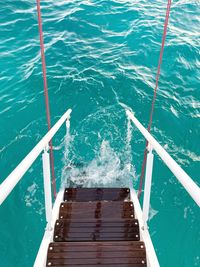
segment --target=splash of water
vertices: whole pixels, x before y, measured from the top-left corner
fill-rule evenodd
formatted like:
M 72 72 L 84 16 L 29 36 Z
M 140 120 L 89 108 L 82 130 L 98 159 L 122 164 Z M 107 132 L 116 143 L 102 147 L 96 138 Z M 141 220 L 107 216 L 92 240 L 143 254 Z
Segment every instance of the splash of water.
M 78 162 L 77 161 L 75 156 L 75 152 L 70 154 L 70 149 L 73 150 L 73 146 L 72 143 L 73 139 L 69 132 L 67 133 L 65 139 L 65 148 L 63 160 L 65 166 L 64 167 L 62 172 L 62 176 L 63 186 L 74 187 L 115 187 L 130 186 L 130 177 L 135 177 L 135 169 L 132 165 L 132 150 L 131 146 L 132 132 L 132 128 L 130 120 L 128 118 L 127 127 L 127 131 L 124 139 L 124 146 L 121 151 L 116 152 L 111 146 L 111 144 L 108 140 L 104 139 L 100 142 L 99 150 L 95 151 L 95 158 L 88 163 Z M 70 156 L 72 157 L 70 160 Z
M 132 127 L 131 122 L 129 117 L 128 116 L 127 127 L 127 135 L 126 140 L 127 138 L 126 143 L 127 159 L 127 168 L 130 172 L 131 170 L 132 154 L 131 150 L 131 146 L 132 132 Z
M 96 156 L 89 164 L 80 166 L 82 165 L 80 163 L 78 167 L 72 166 L 66 171 L 65 169 L 64 182 L 67 186 L 84 187 L 117 187 L 122 185 L 127 186 L 128 177 L 127 168 L 123 164 L 119 157 L 111 147 L 108 141 L 103 140 L 101 144 L 100 149 Z
M 63 141 L 64 146 L 63 161 L 62 159 L 63 163 L 64 167 L 63 166 L 61 178 L 63 182 L 64 180 L 66 170 L 70 168 L 71 170 L 71 163 L 72 159 L 70 159 L 70 150 L 73 139 L 73 137 L 70 133 L 70 128 L 67 127 L 66 132 L 66 134 Z

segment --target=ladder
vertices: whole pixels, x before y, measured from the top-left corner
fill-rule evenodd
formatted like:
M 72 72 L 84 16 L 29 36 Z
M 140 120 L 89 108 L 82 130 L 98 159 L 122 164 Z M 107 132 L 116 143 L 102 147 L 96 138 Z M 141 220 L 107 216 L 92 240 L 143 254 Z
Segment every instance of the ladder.
M 53 242 L 49 243 L 46 266 L 67 266 L 73 267 L 78 266 L 84 267 L 89 266 L 105 266 L 112 267 L 116 266 L 127 267 L 131 266 L 138 267 L 142 267 L 146 266 L 146 254 L 144 242 L 140 241 L 139 223 L 134 214 L 134 208 L 133 204 L 130 200 L 130 192 L 129 188 L 67 188 L 64 192 L 63 201 L 60 205 L 59 216 L 55 223 Z

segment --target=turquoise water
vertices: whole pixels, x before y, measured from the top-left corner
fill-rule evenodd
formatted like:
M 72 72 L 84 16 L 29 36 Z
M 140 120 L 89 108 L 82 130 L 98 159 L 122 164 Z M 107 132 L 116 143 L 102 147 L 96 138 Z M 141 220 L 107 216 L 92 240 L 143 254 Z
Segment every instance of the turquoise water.
M 89 186 L 100 185 L 110 186 L 126 184 L 131 174 L 137 189 L 141 167 L 142 155 L 145 143 L 142 137 L 135 128 L 128 128 L 123 106 L 131 108 L 142 123 L 147 126 L 154 85 L 164 20 L 166 1 L 127 0 L 91 1 L 51 1 L 42 1 L 43 23 L 52 124 L 71 106 L 73 110 L 71 122 L 71 136 L 64 139 L 65 129 L 60 130 L 53 143 L 59 149 L 55 151 L 57 185 L 59 189 L 61 180 L 66 181 L 68 175 L 63 168 L 72 162 L 85 164 L 86 176 L 75 167 L 71 174 L 71 181 L 76 184 L 81 184 Z M 35 1 L 27 0 L 20 1 L 9 0 L 0 2 L 0 120 L 0 183 L 8 175 L 45 133 L 47 128 L 46 123 L 37 20 L 36 5 Z M 200 128 L 200 98 L 199 87 L 200 65 L 200 43 L 199 38 L 200 16 L 199 1 L 180 0 L 173 1 L 169 28 L 163 62 L 152 133 L 167 150 L 199 185 L 200 161 L 200 148 L 199 144 Z M 171 173 L 156 156 L 154 168 L 151 207 L 150 231 L 162 267 L 187 267 L 200 266 L 200 211 Z M 25 267 L 32 266 L 42 237 L 45 225 L 41 159 L 38 159 L 6 201 L 0 208 L 0 267 Z M 131 163 L 131 172 L 125 167 Z M 131 144 L 128 140 L 132 133 Z M 70 146 L 66 146 L 70 138 Z

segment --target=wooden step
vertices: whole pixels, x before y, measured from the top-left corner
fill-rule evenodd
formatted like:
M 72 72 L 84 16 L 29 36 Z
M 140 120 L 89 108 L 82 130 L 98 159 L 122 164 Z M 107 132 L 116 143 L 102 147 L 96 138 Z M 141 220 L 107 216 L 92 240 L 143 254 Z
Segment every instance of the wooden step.
M 95 219 L 90 220 L 90 219 L 70 220 L 57 220 L 55 225 L 54 234 L 54 242 L 88 241 L 104 241 L 117 240 L 115 241 L 129 240 L 140 241 L 139 231 L 139 227 L 138 220 L 132 219 L 123 219 L 119 220 L 113 219 L 105 219 L 101 220 Z
M 74 201 L 78 202 L 97 201 L 104 201 L 102 200 L 109 201 L 119 201 L 130 200 L 130 192 L 129 188 L 68 188 L 65 190 L 64 197 L 64 201 Z
M 86 218 L 94 219 L 92 218 L 98 219 L 105 218 L 109 219 L 110 218 L 134 218 L 134 210 L 133 203 L 131 202 L 122 202 L 124 201 L 112 202 L 101 201 L 95 202 L 97 201 L 93 202 L 70 202 L 72 203 L 65 202 L 61 203 L 60 207 L 59 216 L 60 219 L 82 219 Z
M 65 242 L 59 243 L 50 243 L 49 247 L 48 252 L 47 266 L 57 267 L 66 266 L 75 267 L 79 266 L 83 267 L 90 266 L 96 267 L 94 266 L 112 267 L 116 266 L 121 267 L 146 267 L 146 256 L 145 247 L 143 242 L 125 241 L 121 242 L 75 242 L 69 243 Z

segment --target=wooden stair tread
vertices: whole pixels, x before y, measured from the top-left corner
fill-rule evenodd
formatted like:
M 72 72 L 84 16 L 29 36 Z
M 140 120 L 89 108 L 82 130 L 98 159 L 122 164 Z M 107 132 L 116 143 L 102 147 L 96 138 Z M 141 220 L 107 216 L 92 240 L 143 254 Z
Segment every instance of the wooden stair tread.
M 61 203 L 60 207 L 59 216 L 60 219 L 74 219 L 93 218 L 97 219 L 106 218 L 134 218 L 134 212 L 133 203 L 131 202 L 111 202 L 100 201 L 96 202 L 86 202 L 70 203 L 64 202 L 66 203 Z
M 47 266 L 96 266 L 121 266 L 126 267 L 124 266 L 145 267 L 146 265 L 146 256 L 145 247 L 143 242 L 124 241 L 122 242 L 75 242 L 69 243 L 65 242 L 59 243 L 50 243 L 48 251 L 48 255 Z
M 131 220 L 123 220 L 119 221 L 111 220 L 101 220 L 91 221 L 88 219 L 84 221 L 58 220 L 56 222 L 54 232 L 54 242 L 75 241 L 87 241 L 110 240 L 140 240 L 139 233 L 139 227 L 138 220 L 133 219 Z
M 100 201 L 104 200 L 111 201 L 116 201 L 129 200 L 130 198 L 130 192 L 129 188 L 68 188 L 65 190 L 64 197 L 64 201 L 77 201 L 75 202 Z
M 75 220 L 67 219 L 60 219 L 56 221 L 55 227 L 66 227 L 68 226 L 76 228 L 95 227 L 95 228 L 102 227 L 134 227 L 139 225 L 138 220 L 133 218 L 129 219 L 119 219 L 115 220 L 111 219 L 92 219 L 88 218 L 86 219 Z
M 139 249 L 139 250 L 145 246 L 143 241 L 119 241 L 115 242 L 109 241 L 103 242 L 105 241 L 99 241 L 97 242 L 54 242 L 50 243 L 49 248 L 52 247 L 53 247 L 54 250 L 65 251 L 65 249 L 74 251 L 74 249 L 82 251 L 85 251 L 85 247 L 88 247 L 88 250 L 95 251 L 97 250 L 99 246 L 103 249 L 107 249 L 114 250 L 115 252 L 116 249 L 121 250 L 127 250 L 132 249 L 136 250 Z M 49 249 L 50 251 L 52 250 L 50 249 Z

